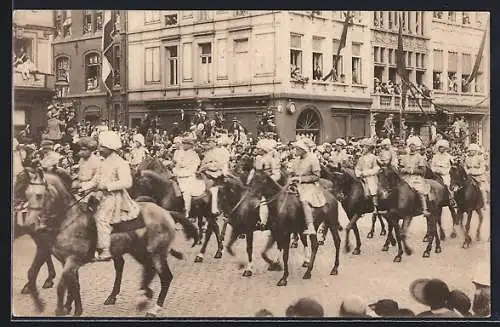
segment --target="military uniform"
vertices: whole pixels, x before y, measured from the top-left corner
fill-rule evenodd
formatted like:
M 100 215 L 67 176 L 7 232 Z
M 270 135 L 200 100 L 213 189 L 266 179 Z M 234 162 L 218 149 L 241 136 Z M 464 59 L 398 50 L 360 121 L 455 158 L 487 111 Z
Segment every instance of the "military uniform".
M 360 178 L 363 182 L 364 187 L 366 195 L 372 199 L 374 210 L 377 214 L 378 210 L 378 200 L 377 195 L 378 183 L 378 179 L 377 175 L 380 168 L 377 161 L 377 156 L 370 151 L 368 151 L 359 158 L 357 163 L 355 167 L 355 175 Z M 366 139 L 362 141 L 362 145 L 367 147 L 371 147 L 373 146 L 370 140 Z
M 201 163 L 200 167 L 209 178 L 216 180 L 220 177 L 226 175 L 229 169 L 230 157 L 230 153 L 226 148 L 222 147 L 214 147 L 206 152 L 204 157 Z M 218 187 L 217 185 L 210 188 L 210 190 L 212 197 L 212 213 L 217 215 L 218 211 L 217 205 L 218 203 Z
M 464 168 L 467 174 L 471 175 L 478 183 L 485 203 L 488 202 L 488 197 L 487 193 L 489 190 L 489 186 L 487 181 L 485 177 L 486 169 L 486 163 L 483 156 L 479 153 L 481 150 L 477 144 L 470 144 L 468 150 L 473 151 L 477 152 L 473 155 L 469 152 L 469 155 L 466 156 L 465 161 Z
M 390 165 L 394 167 L 398 167 L 398 158 L 397 154 L 393 149 L 391 143 L 389 139 L 385 139 L 381 142 L 381 146 L 387 146 L 391 147 L 389 149 L 385 148 L 382 148 L 378 156 L 378 159 L 381 165 L 385 166 L 389 166 Z

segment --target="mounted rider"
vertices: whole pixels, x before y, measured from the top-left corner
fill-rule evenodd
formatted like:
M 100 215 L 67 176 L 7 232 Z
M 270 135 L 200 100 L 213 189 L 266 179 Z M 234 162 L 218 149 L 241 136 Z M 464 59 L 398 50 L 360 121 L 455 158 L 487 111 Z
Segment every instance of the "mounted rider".
M 173 156 L 174 167 L 172 171 L 177 180 L 180 192 L 183 198 L 185 206 L 185 212 L 186 218 L 190 217 L 192 194 L 195 194 L 199 191 L 195 189 L 198 185 L 196 178 L 196 173 L 200 164 L 200 159 L 198 155 L 194 150 L 195 139 L 192 135 L 188 135 L 182 138 L 182 147 L 176 150 Z
M 456 207 L 456 204 L 454 200 L 453 192 L 450 188 L 451 180 L 450 174 L 450 170 L 452 165 L 453 157 L 447 152 L 449 148 L 449 142 L 441 138 L 436 144 L 437 151 L 432 158 L 430 167 L 433 172 L 441 176 L 444 185 L 446 185 L 450 196 L 450 204 L 454 207 Z
M 373 152 L 375 147 L 371 139 L 365 139 L 360 142 L 363 147 L 363 153 L 359 159 L 355 167 L 355 175 L 362 180 L 366 195 L 371 198 L 373 205 L 375 214 L 379 213 L 378 212 L 378 199 L 377 195 L 378 183 L 378 179 L 377 175 L 380 169 L 378 164 L 377 157 Z
M 255 150 L 256 156 L 254 162 L 254 166 L 247 179 L 247 186 L 251 182 L 256 171 L 262 171 L 275 181 L 279 180 L 281 176 L 280 165 L 273 152 L 277 144 L 275 140 L 271 139 L 262 139 L 257 142 Z M 265 203 L 265 199 L 263 196 L 259 210 L 260 214 L 259 220 L 256 227 L 262 230 L 265 229 L 268 217 L 267 212 L 267 206 Z
M 397 154 L 393 149 L 390 139 L 387 138 L 382 140 L 380 144 L 381 148 L 381 150 L 378 156 L 378 160 L 381 166 L 387 166 L 391 165 L 393 167 L 397 167 L 398 165 L 398 159 Z
M 482 154 L 479 145 L 473 143 L 468 146 L 468 153 L 465 160 L 464 168 L 467 174 L 471 176 L 478 184 L 481 191 L 483 197 L 484 203 L 489 203 L 488 198 L 488 194 L 489 186 L 487 182 L 485 174 L 486 172 L 486 163 Z
M 425 181 L 424 176 L 427 163 L 425 157 L 420 154 L 418 150 L 422 145 L 420 138 L 413 136 L 408 138 L 407 143 L 409 150 L 407 154 L 402 156 L 400 162 L 401 167 L 400 170 L 403 175 L 404 180 L 417 192 L 420 198 L 422 207 L 422 212 L 424 216 L 429 216 L 427 201 L 427 196 L 430 189 L 429 185 Z
M 99 134 L 99 151 L 103 159 L 99 171 L 97 182 L 97 189 L 98 191 L 96 196 L 100 203 L 94 216 L 96 221 L 98 238 L 97 243 L 97 249 L 102 253 L 96 254 L 95 261 L 106 261 L 111 259 L 110 244 L 111 224 L 135 219 L 139 215 L 140 209 L 137 203 L 133 201 L 127 191 L 128 188 L 132 187 L 132 177 L 130 167 L 127 161 L 120 157 L 117 152 L 122 146 L 119 134 L 113 131 L 104 131 Z
M 340 166 L 342 168 L 348 168 L 350 159 L 345 149 L 347 145 L 346 141 L 343 139 L 339 138 L 337 139 L 336 139 L 334 148 L 330 155 L 329 162 L 332 167 L 337 168 Z
M 293 144 L 298 157 L 292 169 L 292 176 L 289 180 L 290 183 L 297 183 L 297 189 L 299 194 L 299 198 L 303 208 L 306 226 L 304 234 L 315 235 L 316 231 L 314 226 L 313 207 L 322 207 L 326 202 L 322 188 L 318 184 L 321 168 L 318 158 L 311 152 L 311 145 L 304 139 L 300 139 Z
M 98 185 L 99 171 L 101 164 L 100 158 L 93 152 L 97 150 L 97 141 L 91 137 L 84 137 L 78 140 L 79 151 L 77 155 L 81 158 L 78 163 L 78 172 L 77 179 L 73 182 L 72 189 L 78 190 L 78 193 L 82 195 L 88 192 Z M 88 200 L 88 196 L 82 201 Z
M 218 205 L 218 191 L 220 178 L 227 175 L 229 168 L 230 154 L 224 146 L 227 140 L 221 138 L 217 140 L 212 137 L 207 139 L 206 151 L 200 166 L 200 171 L 205 173 L 204 174 L 216 184 L 210 188 L 212 198 L 211 201 L 211 206 L 212 214 L 217 215 L 219 214 Z

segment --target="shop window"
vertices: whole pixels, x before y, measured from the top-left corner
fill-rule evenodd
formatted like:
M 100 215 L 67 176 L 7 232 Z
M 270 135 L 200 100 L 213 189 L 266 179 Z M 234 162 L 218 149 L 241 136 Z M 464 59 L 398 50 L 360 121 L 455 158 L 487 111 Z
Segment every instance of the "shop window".
M 99 86 L 100 74 L 100 58 L 99 54 L 95 53 L 90 53 L 85 56 L 85 69 L 86 91 L 92 91 L 97 90 Z

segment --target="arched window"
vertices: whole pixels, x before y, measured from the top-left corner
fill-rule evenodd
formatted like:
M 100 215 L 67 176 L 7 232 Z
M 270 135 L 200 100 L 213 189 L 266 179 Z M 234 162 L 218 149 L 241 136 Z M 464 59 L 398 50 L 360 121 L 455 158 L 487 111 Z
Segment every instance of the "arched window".
M 91 91 L 99 89 L 100 71 L 100 54 L 92 52 L 86 55 L 85 58 L 85 71 L 86 91 Z
M 70 61 L 68 56 L 62 56 L 57 58 L 55 62 L 56 72 L 56 86 L 55 86 L 58 97 L 64 97 L 68 95 L 70 87 Z
M 316 111 L 312 109 L 305 109 L 299 116 L 297 120 L 296 127 L 296 135 L 305 136 L 310 138 L 317 143 L 320 141 L 321 123 L 320 118 Z

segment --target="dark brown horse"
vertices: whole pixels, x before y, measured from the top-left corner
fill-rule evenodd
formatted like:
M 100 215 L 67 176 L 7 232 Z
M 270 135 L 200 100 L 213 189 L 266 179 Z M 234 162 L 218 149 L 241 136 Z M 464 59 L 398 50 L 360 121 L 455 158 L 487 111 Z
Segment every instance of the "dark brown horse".
M 406 241 L 406 232 L 413 216 L 422 215 L 422 209 L 419 197 L 416 191 L 411 187 L 393 167 L 382 167 L 378 175 L 378 193 L 381 209 L 387 210 L 387 220 L 390 226 L 394 229 L 398 248 L 398 253 L 394 259 L 394 262 L 401 262 L 403 252 L 402 243 L 406 254 L 411 255 L 412 251 Z M 440 240 L 437 234 L 437 219 L 442 215 L 442 207 L 446 205 L 448 197 L 444 186 L 438 182 L 433 180 L 425 180 L 430 186 L 428 209 L 430 214 L 427 218 L 427 222 L 429 231 L 429 237 L 428 244 L 423 253 L 423 257 L 429 257 L 432 249 L 432 245 L 435 239 L 436 243 L 435 252 L 440 254 L 441 250 Z M 388 237 L 382 250 L 386 251 L 390 241 Z M 402 227 L 399 226 L 399 220 L 403 220 Z
M 14 238 L 16 239 L 26 234 L 32 238 L 36 246 L 36 251 L 35 256 L 27 274 L 28 280 L 22 289 L 21 294 L 27 294 L 36 289 L 36 279 L 43 264 L 46 263 L 48 271 L 48 276 L 42 287 L 45 289 L 53 287 L 54 283 L 53 281 L 56 276 L 56 274 L 50 251 L 47 251 L 43 245 L 44 241 L 40 235 L 25 227 L 23 222 L 27 216 L 24 208 L 14 209 L 14 226 L 13 230 Z M 30 183 L 29 168 L 25 168 L 17 177 L 14 187 L 14 195 L 15 203 L 18 204 L 25 202 L 25 192 Z M 18 219 L 19 216 L 23 219 Z
M 41 219 L 47 221 L 48 228 L 36 232 L 44 236 L 44 249 L 51 252 L 63 265 L 63 271 L 57 289 L 57 302 L 56 315 L 65 315 L 71 311 L 71 303 L 75 303 L 74 316 L 80 316 L 83 310 L 80 289 L 78 269 L 83 265 L 92 261 L 96 249 L 97 235 L 96 223 L 92 216 L 78 205 L 70 191 L 71 185 L 69 176 L 59 173 L 47 172 L 38 170 L 30 175 L 30 183 L 26 191 L 29 206 L 26 221 L 27 226 L 33 230 L 37 230 Z M 175 223 L 171 215 L 165 210 L 151 202 L 140 202 L 140 215 L 138 219 L 142 219 L 144 227 L 133 230 L 116 232 L 111 235 L 111 252 L 114 258 L 121 258 L 124 253 L 129 253 L 144 267 L 140 290 L 141 300 L 137 306 L 144 309 L 152 295 L 146 293 L 156 271 L 160 277 L 161 289 L 156 304 L 149 314 L 156 315 L 163 305 L 173 276 L 168 265 L 167 258 L 170 253 L 177 258 L 182 258 L 182 254 L 172 249 L 171 245 L 175 236 Z M 43 312 L 44 305 L 36 289 L 31 292 L 37 309 Z M 66 291 L 68 292 L 67 303 L 63 304 Z
M 456 221 L 463 230 L 463 216 L 465 212 L 467 215 L 467 219 L 464 232 L 465 238 L 463 245 L 463 248 L 468 248 L 473 240 L 469 234 L 472 215 L 474 211 L 477 213 L 479 221 L 476 232 L 476 241 L 480 241 L 480 232 L 484 218 L 482 211 L 484 207 L 484 201 L 478 184 L 472 176 L 466 174 L 465 170 L 461 164 L 454 166 L 450 169 L 451 184 L 450 185 L 454 193 L 455 200 L 457 204 L 457 208 Z
M 350 222 L 354 221 L 351 226 L 356 238 L 356 246 L 353 252 L 354 256 L 360 254 L 361 241 L 359 232 L 356 221 L 364 214 L 373 212 L 373 207 L 372 200 L 366 196 L 364 188 L 360 179 L 354 176 L 354 171 L 347 169 L 330 169 L 326 166 L 323 166 L 322 175 L 333 183 L 333 193 L 341 203 L 345 211 Z M 382 214 L 372 213 L 372 226 L 367 236 L 369 238 L 373 238 L 375 223 L 378 217 L 382 228 L 380 233 L 381 237 L 387 234 L 383 220 Z M 350 229 L 346 229 L 346 241 L 345 248 L 346 252 L 350 251 L 350 242 L 349 237 Z M 395 242 L 389 226 L 389 238 L 394 246 Z
M 177 219 L 184 216 L 184 203 L 181 195 L 176 193 L 176 188 L 175 181 L 166 177 L 166 176 L 150 170 L 144 170 L 139 173 L 134 187 L 136 190 L 145 189 L 152 190 L 152 194 L 146 194 L 143 190 L 141 194 L 150 196 L 163 208 L 170 211 L 176 220 Z M 204 255 L 212 234 L 215 234 L 219 246 L 214 258 L 219 259 L 222 257 L 223 245 L 219 226 L 217 222 L 217 217 L 211 213 L 211 192 L 205 191 L 200 197 L 193 197 L 191 212 L 192 216 L 197 217 L 206 217 L 207 221 L 207 227 L 204 241 L 199 253 L 195 258 L 195 262 L 202 262 L 204 259 Z M 201 230 L 200 220 L 197 221 Z
M 292 233 L 302 234 L 305 226 L 305 221 L 302 206 L 296 193 L 291 194 L 288 182 L 283 187 L 270 178 L 268 175 L 262 172 L 256 172 L 255 176 L 251 183 L 251 190 L 259 195 L 265 196 L 267 200 L 269 209 L 269 221 L 270 229 L 274 239 L 277 241 L 278 249 L 283 251 L 284 274 L 277 284 L 279 286 L 286 286 L 289 273 L 288 265 L 290 246 L 290 237 Z M 314 223 L 316 230 L 322 222 L 330 230 L 333 236 L 336 251 L 334 264 L 330 274 L 334 275 L 338 274 L 340 239 L 338 228 L 339 223 L 338 218 L 338 202 L 330 192 L 323 188 L 323 191 L 326 198 L 326 204 L 320 208 L 313 208 Z M 311 235 L 311 260 L 302 279 L 310 279 L 318 248 L 318 243 L 316 235 Z

